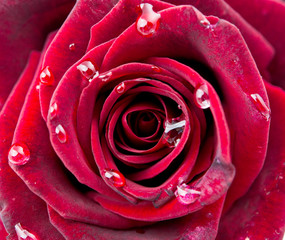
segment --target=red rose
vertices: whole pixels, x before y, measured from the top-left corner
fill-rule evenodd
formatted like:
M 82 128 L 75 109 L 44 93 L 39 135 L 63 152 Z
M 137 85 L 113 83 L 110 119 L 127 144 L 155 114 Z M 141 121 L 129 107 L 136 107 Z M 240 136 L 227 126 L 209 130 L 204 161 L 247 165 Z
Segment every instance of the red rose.
M 285 93 L 280 87 L 285 87 L 285 33 L 282 28 L 285 21 L 285 4 L 280 1 L 227 1 L 189 0 L 165 1 L 151 0 L 147 2 L 135 0 L 107 1 L 76 1 L 63 1 L 1 2 L 1 25 L 1 85 L 0 92 L 2 107 L 0 120 L 1 142 L 0 189 L 1 217 L 0 234 L 8 239 L 216 239 L 282 239 L 285 223 L 284 143 Z

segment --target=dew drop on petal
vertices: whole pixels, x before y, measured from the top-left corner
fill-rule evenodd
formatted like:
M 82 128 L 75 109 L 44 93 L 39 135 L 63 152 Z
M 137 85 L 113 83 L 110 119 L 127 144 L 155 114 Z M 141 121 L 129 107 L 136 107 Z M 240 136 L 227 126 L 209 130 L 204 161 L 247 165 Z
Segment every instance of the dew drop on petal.
M 55 132 L 56 134 L 58 139 L 61 143 L 65 143 L 67 140 L 67 135 L 65 130 L 61 124 L 60 124 L 55 128 Z
M 15 226 L 15 230 L 19 240 L 38 240 L 38 239 L 35 235 L 24 229 L 22 227 L 20 223 L 17 223 Z
M 166 120 L 165 127 L 163 135 L 163 139 L 166 144 L 170 147 L 176 147 L 179 143 L 183 132 L 185 127 L 186 121 L 179 118 L 175 118 L 170 121 L 168 120 Z
M 102 74 L 101 74 L 97 77 L 104 82 L 108 81 L 111 77 L 112 76 L 112 72 L 110 70 L 109 72 Z
M 36 86 L 36 90 L 39 91 L 40 89 L 40 84 L 37 84 Z
M 196 105 L 200 108 L 205 109 L 210 107 L 210 100 L 208 92 L 208 88 L 206 84 L 202 84 L 197 87 L 194 92 L 195 97 L 195 101 Z
M 159 24 L 159 20 L 161 16 L 161 15 L 153 11 L 153 7 L 151 4 L 147 3 L 143 3 L 138 6 L 140 13 L 140 14 L 136 22 L 136 26 L 139 33 L 144 36 L 151 36 L 158 28 Z
M 56 102 L 55 102 L 50 106 L 49 110 L 49 114 L 50 120 L 54 119 L 57 115 L 58 111 L 58 106 Z
M 69 50 L 72 51 L 74 51 L 76 47 L 75 43 L 71 43 L 69 46 Z
M 271 112 L 269 108 L 264 101 L 262 97 L 258 94 L 251 94 L 251 99 L 254 104 L 255 105 L 257 109 L 267 121 L 270 119 Z
M 108 179 L 109 182 L 116 187 L 123 187 L 126 183 L 125 176 L 124 178 L 123 174 L 118 171 L 114 169 L 105 169 L 103 175 L 104 173 L 105 178 Z
M 154 71 L 159 73 L 160 71 L 161 73 L 161 68 L 157 67 L 159 66 L 154 66 L 154 64 L 151 68 L 153 69 L 151 70 L 155 70 Z
M 116 86 L 116 92 L 119 94 L 123 94 L 125 92 L 126 88 L 125 83 L 123 82 L 121 83 L 120 84 Z
M 8 154 L 8 159 L 10 163 L 17 165 L 23 165 L 27 163 L 30 159 L 30 152 L 26 144 L 22 143 L 14 143 L 10 148 Z
M 94 65 L 91 61 L 83 61 L 82 63 L 77 66 L 77 68 L 86 79 L 90 82 L 99 75 L 99 74 Z
M 204 19 L 200 20 L 200 22 L 199 22 L 201 26 L 206 27 L 204 28 L 209 28 L 211 24 L 210 23 L 206 18 L 202 18 Z
M 201 192 L 199 188 L 191 187 L 183 183 L 182 185 L 178 185 L 177 188 L 177 189 L 174 193 L 177 198 L 179 202 L 185 205 L 187 205 L 193 203 L 197 200 L 198 200 L 201 194 Z
M 50 70 L 49 66 L 46 67 L 41 71 L 40 76 L 40 82 L 45 85 L 52 85 L 54 81 L 54 77 L 51 71 Z

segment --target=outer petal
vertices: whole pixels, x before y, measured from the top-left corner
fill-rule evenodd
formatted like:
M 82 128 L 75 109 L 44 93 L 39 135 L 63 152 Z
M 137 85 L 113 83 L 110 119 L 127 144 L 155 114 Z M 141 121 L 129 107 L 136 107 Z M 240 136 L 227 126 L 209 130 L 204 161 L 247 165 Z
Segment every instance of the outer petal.
M 0 27 L 0 66 L 0 110 L 24 67 L 31 51 L 35 49 L 40 50 L 48 33 L 59 26 L 69 12 L 74 2 L 73 0 L 53 0 L 49 1 L 43 0 L 36 1 L 18 0 L 14 0 L 10 1 L 0 1 L 0 14 L 1 18 Z
M 39 53 L 33 53 L 27 67 L 15 89 L 14 89 L 4 107 L 0 117 L 1 140 L 0 147 L 1 160 L 0 165 L 1 207 L 1 218 L 8 233 L 10 234 L 7 239 L 16 239 L 15 224 L 20 223 L 25 229 L 30 231 L 35 235 L 43 239 L 51 239 L 58 240 L 62 239 L 60 233 L 50 224 L 47 212 L 47 206 L 42 200 L 32 193 L 17 175 L 12 170 L 8 165 L 7 156 L 12 140 L 14 131 L 23 102 L 38 63 L 39 57 Z
M 243 0 L 239 1 L 231 0 L 225 0 L 232 6 L 251 24 L 262 33 L 273 46 L 276 53 L 272 62 L 270 66 L 271 79 L 273 83 L 282 87 L 285 88 L 285 43 L 284 45 L 285 37 L 284 25 L 285 23 L 285 2 L 273 0 L 253 0 L 249 1 Z
M 222 219 L 219 235 L 219 239 L 248 239 L 261 240 L 265 239 L 276 240 L 282 239 L 283 234 L 285 230 L 285 152 L 284 144 L 285 140 L 285 129 L 284 125 L 285 119 L 285 92 L 276 87 L 266 84 L 268 94 L 271 106 L 272 116 L 269 140 L 268 151 L 264 167 L 256 180 L 246 195 L 236 202 L 233 207 Z
M 119 240 L 123 239 L 130 240 L 143 240 L 147 239 L 156 240 L 179 240 L 183 239 L 192 240 L 211 240 L 215 239 L 216 234 L 224 198 L 223 197 L 215 203 L 206 207 L 199 211 L 182 218 L 159 223 L 149 227 L 132 229 L 123 231 L 118 231 L 111 229 L 105 229 L 81 223 L 65 220 L 53 211 L 50 212 L 50 217 L 52 222 L 65 237 L 69 240 L 78 239 L 87 240 L 91 239 L 102 240 Z

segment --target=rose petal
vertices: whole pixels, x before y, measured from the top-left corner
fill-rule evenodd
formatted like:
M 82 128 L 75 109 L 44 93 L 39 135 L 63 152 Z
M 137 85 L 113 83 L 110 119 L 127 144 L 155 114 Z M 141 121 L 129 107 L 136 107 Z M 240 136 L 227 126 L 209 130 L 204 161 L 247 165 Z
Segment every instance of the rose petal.
M 189 239 L 193 240 L 208 239 L 214 239 L 217 233 L 218 224 L 223 202 L 223 197 L 222 199 L 213 204 L 206 207 L 198 212 L 194 213 L 183 218 L 162 222 L 149 227 L 140 228 L 136 228 L 129 230 L 121 231 L 117 231 L 113 229 L 105 229 L 81 223 L 75 222 L 61 218 L 56 212 L 50 210 L 50 217 L 52 222 L 63 235 L 68 239 L 85 239 L 96 238 L 103 240 L 108 239 L 119 240 L 123 239 L 130 240 L 159 239 L 161 240 L 178 239 Z
M 235 203 L 232 208 L 222 219 L 219 234 L 219 239 L 281 239 L 285 230 L 285 171 L 284 158 L 285 154 L 284 143 L 285 129 L 283 124 L 285 120 L 285 110 L 284 106 L 285 96 L 285 92 L 280 89 L 269 84 L 266 84 L 266 86 L 271 106 L 272 116 L 267 157 L 263 169 L 245 196 L 244 196 Z
M 16 239 L 15 225 L 19 223 L 38 237 L 45 239 L 46 238 L 63 239 L 59 232 L 50 224 L 47 212 L 47 208 L 46 203 L 32 193 L 17 175 L 12 170 L 9 166 L 7 159 L 8 151 L 11 145 L 13 136 L 13 130 L 15 127 L 18 120 L 19 114 L 27 92 L 37 67 L 40 56 L 39 52 L 33 52 L 27 66 L 22 75 L 19 81 L 9 97 L 3 110 L 0 117 L 1 135 L 3 140 L 0 145 L 1 151 L 0 173 L 1 197 L 1 218 L 8 234 L 10 234 L 7 239 Z
M 73 0 L 62 0 L 58 1 L 54 0 L 51 1 L 41 1 L 39 5 L 32 1 L 25 1 L 9 2 L 1 1 L 0 6 L 1 19 L 0 30 L 0 39 L 1 43 L 0 48 L 0 63 L 1 67 L 0 72 L 0 79 L 1 83 L 0 88 L 0 110 L 25 66 L 28 59 L 29 55 L 32 50 L 40 50 L 44 42 L 46 35 L 51 31 L 56 29 L 66 17 L 73 5 Z
M 271 74 L 272 82 L 275 84 L 285 88 L 285 67 L 284 69 L 285 61 L 285 47 L 283 43 L 283 39 L 285 38 L 285 33 L 282 28 L 285 22 L 285 3 L 281 1 L 270 0 L 254 1 L 246 2 L 248 1 L 239 1 L 227 0 L 231 6 L 239 11 L 242 16 L 251 24 L 260 31 L 263 36 L 271 43 L 275 50 L 274 58 L 270 65 L 269 69 Z M 243 7 L 246 5 L 248 7 Z

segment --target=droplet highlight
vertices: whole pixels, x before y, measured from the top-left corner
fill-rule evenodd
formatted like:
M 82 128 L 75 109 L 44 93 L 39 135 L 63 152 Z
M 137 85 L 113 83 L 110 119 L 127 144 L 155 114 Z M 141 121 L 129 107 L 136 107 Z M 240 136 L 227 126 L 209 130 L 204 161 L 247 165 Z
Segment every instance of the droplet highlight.
M 186 124 L 186 120 L 181 120 L 181 118 L 176 118 L 169 121 L 170 120 L 166 120 L 165 125 L 165 127 L 163 135 L 163 139 L 166 144 L 170 147 L 176 147 L 179 143 L 181 138 Z
M 94 64 L 90 61 L 85 61 L 83 62 L 77 66 L 77 68 L 86 79 L 90 82 L 99 75 L 99 73 L 96 69 Z
M 101 81 L 106 82 L 107 81 L 111 78 L 112 74 L 112 73 L 110 70 L 109 72 L 102 74 L 101 73 L 98 77 Z
M 116 88 L 116 92 L 119 94 L 123 94 L 125 92 L 126 88 L 125 83 L 123 82 L 119 84 Z
M 199 108 L 206 109 L 210 107 L 210 100 L 208 90 L 208 88 L 206 84 L 202 84 L 197 87 L 194 92 L 195 98 L 195 102 L 196 104 Z
M 52 85 L 54 81 L 54 77 L 51 71 L 50 70 L 49 66 L 46 67 L 41 71 L 40 76 L 40 82 L 45 85 Z
M 147 3 L 143 3 L 138 6 L 139 14 L 140 14 L 136 22 L 137 31 L 142 35 L 145 36 L 150 36 L 155 33 L 159 26 L 159 20 L 161 17 L 161 15 L 153 11 L 153 7 L 151 4 Z
M 176 190 L 175 193 L 174 193 L 180 203 L 186 205 L 193 203 L 198 200 L 201 194 L 201 192 L 199 188 L 191 187 L 184 183 L 182 185 L 178 185 Z
M 19 240 L 38 240 L 38 238 L 33 234 L 22 227 L 20 223 L 17 223 L 15 226 L 15 230 Z
M 65 143 L 67 140 L 67 135 L 65 130 L 61 124 L 60 124 L 55 128 L 55 132 L 56 134 L 58 139 L 61 143 Z
M 257 109 L 261 114 L 268 122 L 269 118 L 270 120 L 271 112 L 269 108 L 264 101 L 262 97 L 258 94 L 251 94 L 251 99 Z
M 154 65 L 150 68 L 153 68 L 151 69 L 158 73 L 161 72 L 161 68 L 160 68 L 157 66 Z
M 77 48 L 76 47 L 75 43 L 71 43 L 69 46 L 69 50 L 72 51 L 73 51 Z
M 50 106 L 49 111 L 49 116 L 50 120 L 54 119 L 57 115 L 58 111 L 58 106 L 56 102 L 55 102 Z
M 113 185 L 116 187 L 121 187 L 125 186 L 126 182 L 126 180 L 122 173 L 121 173 L 118 171 L 114 169 L 105 169 L 103 175 L 104 173 L 105 178 Z
M 26 144 L 22 143 L 14 143 L 10 148 L 8 154 L 8 158 L 9 162 L 15 165 L 23 165 L 27 163 L 30 159 L 30 153 L 29 149 Z

